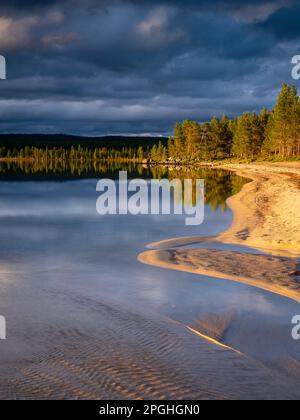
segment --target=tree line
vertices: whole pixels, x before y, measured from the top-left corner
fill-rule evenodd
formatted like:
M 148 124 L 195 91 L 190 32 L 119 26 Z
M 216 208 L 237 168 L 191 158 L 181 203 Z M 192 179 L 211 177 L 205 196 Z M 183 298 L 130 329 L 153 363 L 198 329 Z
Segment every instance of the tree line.
M 18 160 L 35 161 L 42 167 L 54 166 L 59 163 L 68 166 L 70 161 L 79 166 L 95 166 L 98 162 L 111 161 L 122 163 L 148 163 L 191 164 L 231 158 L 245 159 L 270 158 L 282 158 L 287 159 L 300 157 L 300 101 L 297 89 L 284 83 L 274 108 L 271 112 L 265 108 L 259 113 L 253 112 L 246 112 L 241 116 L 231 119 L 225 115 L 221 118 L 214 117 L 210 122 L 201 123 L 187 120 L 182 123 L 176 123 L 173 134 L 168 140 L 156 138 L 149 139 L 135 138 L 127 142 L 122 137 L 102 140 L 96 139 L 83 141 L 84 147 L 80 144 L 80 137 L 72 137 L 72 144 L 68 143 L 68 136 L 64 136 L 62 140 L 52 136 L 43 138 L 26 136 L 21 141 L 16 138 L 13 143 L 11 138 L 0 145 L 0 158 L 10 160 Z M 24 145 L 23 141 L 35 142 L 30 145 Z
M 253 159 L 274 157 L 281 158 L 295 158 L 300 157 L 300 102 L 296 87 L 284 84 L 282 88 L 275 106 L 273 110 L 269 111 L 265 108 L 259 113 L 254 113 L 247 112 L 238 117 L 231 119 L 225 115 L 220 119 L 215 117 L 209 122 L 202 124 L 192 121 L 186 121 L 181 124 L 177 123 L 174 130 L 174 134 L 169 141 L 167 150 L 160 151 L 162 158 L 167 154 L 170 160 L 179 161 L 194 162 L 219 160 L 229 158 Z M 157 152 L 156 146 L 153 151 L 154 159 Z
M 146 156 L 151 154 L 151 148 L 149 147 L 144 148 L 141 146 L 137 148 L 127 147 L 123 147 L 122 149 L 98 148 L 91 148 L 79 146 L 76 147 L 72 146 L 70 148 L 66 147 L 42 148 L 41 147 L 27 146 L 19 149 L 15 148 L 11 149 L 8 147 L 0 147 L 0 157 L 9 160 L 24 160 L 29 161 L 31 160 L 41 164 L 47 165 L 56 162 L 76 162 L 81 163 L 105 161 L 130 162 L 141 162 L 144 158 Z

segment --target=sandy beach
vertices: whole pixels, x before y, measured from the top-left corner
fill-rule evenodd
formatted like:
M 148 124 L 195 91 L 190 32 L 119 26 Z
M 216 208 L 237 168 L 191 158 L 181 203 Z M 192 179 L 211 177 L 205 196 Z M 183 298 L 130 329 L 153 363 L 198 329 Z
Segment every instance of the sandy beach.
M 234 222 L 230 229 L 219 236 L 219 241 L 227 243 L 234 243 L 258 249 L 271 253 L 272 251 L 278 255 L 300 256 L 300 216 L 299 212 L 300 204 L 300 163 L 287 163 L 285 164 L 237 165 L 230 165 L 226 168 L 235 171 L 239 175 L 252 179 L 252 183 L 246 184 L 241 192 L 228 200 L 228 204 L 234 214 Z
M 241 192 L 230 198 L 227 202 L 233 213 L 233 223 L 229 229 L 215 237 L 189 237 L 172 239 L 150 244 L 152 250 L 139 255 L 139 261 L 151 265 L 239 282 L 266 290 L 294 300 L 300 303 L 300 284 L 298 272 L 299 266 L 298 259 L 300 255 L 300 196 L 299 192 L 300 180 L 300 163 L 283 163 L 279 164 L 225 165 L 221 168 L 236 172 L 240 176 L 253 180 L 244 186 Z M 182 247 L 199 243 L 218 243 L 245 246 L 252 249 L 253 253 L 240 253 L 228 251 L 217 251 L 201 249 L 187 249 Z M 257 251 L 265 253 L 269 255 L 258 255 Z

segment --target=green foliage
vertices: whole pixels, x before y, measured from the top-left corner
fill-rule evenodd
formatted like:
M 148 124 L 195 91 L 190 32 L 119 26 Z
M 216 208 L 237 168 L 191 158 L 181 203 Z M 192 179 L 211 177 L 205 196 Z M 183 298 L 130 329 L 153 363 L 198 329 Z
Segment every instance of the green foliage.
M 84 138 L 69 136 L 48 136 L 4 135 L 0 136 L 0 158 L 11 160 L 32 160 L 46 167 L 58 164 L 67 165 L 71 162 L 94 166 L 98 163 L 108 161 L 159 164 L 163 163 L 177 165 L 216 161 L 234 158 L 244 162 L 249 162 L 259 159 L 298 159 L 300 155 L 300 101 L 295 87 L 284 84 L 279 95 L 275 108 L 270 113 L 265 107 L 260 114 L 247 112 L 231 120 L 225 115 L 220 119 L 215 117 L 209 122 L 201 124 L 194 121 L 186 120 L 181 125 L 178 121 L 175 126 L 173 135 L 170 139 L 160 138 L 126 137 Z
M 272 155 L 281 158 L 300 156 L 300 103 L 296 88 L 284 84 L 275 107 L 271 115 L 267 129 L 265 142 L 263 152 L 267 155 Z
M 208 123 L 201 124 L 194 122 L 186 121 L 181 125 L 177 122 L 173 138 L 169 140 L 168 152 L 169 160 L 184 163 L 193 163 L 233 158 L 237 158 L 244 161 L 251 161 L 261 158 L 267 159 L 286 158 L 299 158 L 300 154 L 300 102 L 296 88 L 284 84 L 280 93 L 276 106 L 271 113 L 265 107 L 260 114 L 247 112 L 231 121 L 225 114 L 220 121 L 216 116 Z
M 248 113 L 244 113 L 238 120 L 234 132 L 233 144 L 232 149 L 232 155 L 236 157 L 248 159 L 249 158 L 253 159 L 257 157 L 261 152 L 262 145 L 264 141 L 265 136 L 264 135 L 266 127 L 265 124 L 265 116 L 263 113 L 259 116 L 255 113 L 252 114 Z

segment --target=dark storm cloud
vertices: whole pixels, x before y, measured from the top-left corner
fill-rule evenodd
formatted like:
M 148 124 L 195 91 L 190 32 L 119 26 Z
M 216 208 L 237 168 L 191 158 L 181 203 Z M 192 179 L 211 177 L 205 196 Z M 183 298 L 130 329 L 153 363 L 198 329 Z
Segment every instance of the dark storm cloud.
M 65 132 L 92 134 L 130 132 L 169 132 L 176 119 L 192 118 L 202 121 L 225 112 L 231 115 L 248 110 L 256 110 L 265 105 L 272 106 L 274 95 L 283 81 L 290 81 L 290 63 L 292 55 L 299 53 L 293 40 L 299 32 L 296 22 L 300 14 L 299 8 L 294 1 L 214 1 L 122 0 L 10 1 L 2 0 L 0 7 L 0 53 L 5 54 L 8 64 L 8 80 L 0 84 L 0 131 Z M 280 40 L 286 40 L 283 48 Z
M 259 25 L 260 28 L 273 34 L 279 39 L 284 40 L 297 40 L 300 36 L 300 28 L 299 24 L 300 12 L 300 4 L 292 6 L 294 7 L 282 8 L 280 9 L 270 16 L 266 21 Z

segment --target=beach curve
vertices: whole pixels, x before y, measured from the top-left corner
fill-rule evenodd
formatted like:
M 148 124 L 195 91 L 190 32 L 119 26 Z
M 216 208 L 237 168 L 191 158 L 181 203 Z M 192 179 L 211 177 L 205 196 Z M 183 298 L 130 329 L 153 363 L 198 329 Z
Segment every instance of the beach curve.
M 234 172 L 241 176 L 253 180 L 244 186 L 240 192 L 228 199 L 227 203 L 233 212 L 233 223 L 229 229 L 214 237 L 201 237 L 197 236 L 165 240 L 148 245 L 152 250 L 141 253 L 137 259 L 142 263 L 158 267 L 187 272 L 242 283 L 268 291 L 291 299 L 300 302 L 300 283 L 298 274 L 300 251 L 300 215 L 297 210 L 300 206 L 300 163 L 291 163 L 289 164 L 221 165 L 219 169 L 226 169 Z M 253 249 L 253 254 L 213 250 L 209 249 L 184 249 L 184 246 L 209 242 L 245 246 Z M 270 255 L 258 255 L 255 250 L 262 251 Z

